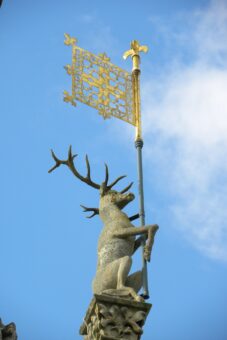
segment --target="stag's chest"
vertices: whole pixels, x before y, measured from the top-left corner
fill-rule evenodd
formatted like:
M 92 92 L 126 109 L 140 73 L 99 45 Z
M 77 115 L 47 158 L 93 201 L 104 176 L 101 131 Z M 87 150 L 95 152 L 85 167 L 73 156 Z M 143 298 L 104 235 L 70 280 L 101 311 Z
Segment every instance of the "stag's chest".
M 133 252 L 135 243 L 135 237 L 133 236 L 128 237 L 124 238 L 120 238 L 115 236 L 116 228 L 110 228 L 110 226 L 106 226 L 103 230 L 99 238 L 98 247 L 98 252 L 99 262 L 101 266 L 104 266 L 109 263 L 115 260 L 125 256 L 131 256 Z

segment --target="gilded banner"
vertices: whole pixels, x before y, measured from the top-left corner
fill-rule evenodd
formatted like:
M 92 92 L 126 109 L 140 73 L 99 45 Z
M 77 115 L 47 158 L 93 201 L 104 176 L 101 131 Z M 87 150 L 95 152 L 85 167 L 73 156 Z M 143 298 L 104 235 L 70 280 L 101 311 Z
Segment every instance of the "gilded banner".
M 133 94 L 132 75 L 124 70 L 112 64 L 106 54 L 100 54 L 97 56 L 81 48 L 76 45 L 76 39 L 71 37 L 67 34 L 65 34 L 65 44 L 72 47 L 72 64 L 65 66 L 66 71 L 72 78 L 72 94 L 64 90 L 64 101 L 76 106 L 75 99 L 98 110 L 99 114 L 106 118 L 115 117 L 127 122 L 135 126 L 136 125 L 133 107 Z

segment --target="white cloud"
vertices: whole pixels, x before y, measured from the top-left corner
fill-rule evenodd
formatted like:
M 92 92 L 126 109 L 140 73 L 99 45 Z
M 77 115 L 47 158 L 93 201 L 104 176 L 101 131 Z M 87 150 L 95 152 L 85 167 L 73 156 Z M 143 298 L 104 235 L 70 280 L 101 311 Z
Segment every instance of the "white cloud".
M 159 78 L 146 83 L 143 89 L 144 99 L 144 120 L 146 124 L 144 130 L 146 141 L 149 146 L 146 156 L 150 161 L 151 167 L 158 167 L 157 171 L 162 172 L 162 182 L 171 195 L 173 203 L 168 207 L 173 217 L 173 223 L 195 247 L 209 257 L 227 261 L 227 3 L 223 1 L 213 1 L 208 8 L 187 15 L 187 22 L 191 22 L 191 26 L 181 32 L 179 39 L 179 45 L 186 44 L 194 50 L 194 59 L 189 63 L 182 63 L 182 58 L 173 60 L 167 77 L 166 70 Z M 170 26 L 169 28 L 168 40 L 172 36 L 177 44 L 177 36 L 171 32 Z M 161 178 L 157 174 L 157 181 Z
M 196 41 L 199 54 L 199 57 L 206 61 L 226 66 L 227 56 L 227 39 L 226 35 L 227 29 L 227 4 L 225 0 L 217 0 L 211 2 L 210 8 L 204 14 L 203 11 L 198 11 L 195 16 L 195 20 L 198 20 L 198 25 L 197 30 L 194 34 L 195 40 Z

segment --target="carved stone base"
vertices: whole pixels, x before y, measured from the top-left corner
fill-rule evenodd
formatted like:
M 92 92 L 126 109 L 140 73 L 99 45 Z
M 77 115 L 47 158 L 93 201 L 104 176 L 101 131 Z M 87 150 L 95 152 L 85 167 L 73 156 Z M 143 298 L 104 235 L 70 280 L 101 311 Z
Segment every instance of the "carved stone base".
M 13 322 L 7 325 L 4 325 L 0 318 L 0 340 L 17 340 L 16 327 L 16 326 Z
M 84 340 L 117 340 L 121 339 L 128 340 L 139 340 L 143 332 L 142 328 L 145 322 L 147 316 L 152 306 L 153 305 L 143 302 L 138 302 L 125 298 L 113 296 L 105 295 L 104 294 L 100 295 L 95 294 L 89 306 L 83 323 L 80 329 L 80 334 L 84 336 Z

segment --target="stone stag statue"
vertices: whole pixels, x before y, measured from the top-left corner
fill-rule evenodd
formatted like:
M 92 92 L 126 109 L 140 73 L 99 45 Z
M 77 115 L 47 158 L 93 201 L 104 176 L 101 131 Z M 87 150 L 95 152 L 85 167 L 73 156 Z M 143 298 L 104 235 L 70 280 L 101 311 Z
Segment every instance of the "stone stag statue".
M 109 177 L 109 173 L 107 165 L 105 163 L 105 181 L 101 184 L 96 183 L 91 179 L 89 159 L 86 155 L 87 177 L 82 176 L 77 170 L 74 164 L 74 159 L 77 155 L 72 155 L 72 150 L 70 145 L 67 160 L 59 160 L 51 149 L 52 156 L 56 163 L 49 171 L 49 173 L 58 167 L 63 164 L 67 166 L 77 178 L 92 187 L 99 190 L 100 196 L 100 201 L 99 208 L 89 208 L 82 206 L 85 212 L 93 212 L 90 218 L 98 214 L 104 224 L 98 243 L 98 261 L 96 274 L 93 283 L 93 293 L 97 294 L 106 293 L 104 294 L 126 295 L 130 296 L 137 301 L 143 301 L 143 298 L 137 294 L 141 288 L 142 284 L 142 271 L 138 271 L 130 275 L 129 273 L 132 263 L 132 256 L 136 250 L 140 247 L 142 240 L 145 236 L 147 241 L 144 247 L 144 258 L 149 262 L 154 241 L 154 237 L 158 227 L 156 224 L 139 227 L 135 227 L 131 222 L 134 218 L 130 218 L 121 210 L 136 197 L 128 191 L 131 187 L 132 183 L 119 192 L 112 189 L 120 180 L 127 176 L 121 176 L 108 185 Z

